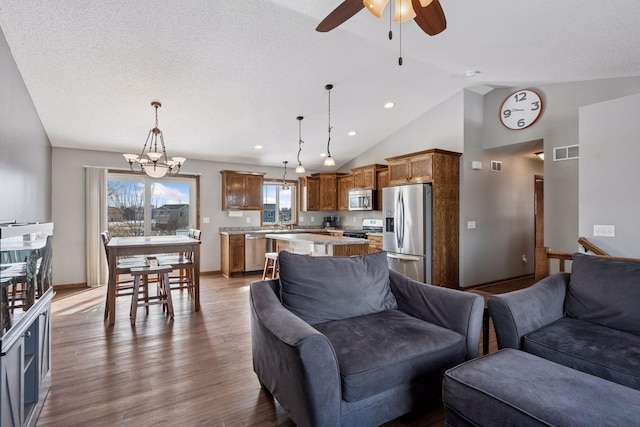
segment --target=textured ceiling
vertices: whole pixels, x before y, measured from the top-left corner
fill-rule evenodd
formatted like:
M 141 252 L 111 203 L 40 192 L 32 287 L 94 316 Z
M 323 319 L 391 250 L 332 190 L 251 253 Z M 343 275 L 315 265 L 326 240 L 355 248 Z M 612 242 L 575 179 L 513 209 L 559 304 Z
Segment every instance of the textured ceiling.
M 0 0 L 0 24 L 53 146 L 121 152 L 139 152 L 153 121 L 152 99 L 162 102 L 158 126 L 163 130 L 169 156 L 280 166 L 285 159 L 294 164 L 298 146 L 298 115 L 304 115 L 302 163 L 312 169 L 321 169 L 321 154 L 327 147 L 327 83 L 332 83 L 332 153 L 339 167 L 464 88 L 476 86 L 533 86 L 537 84 L 640 75 L 639 0 L 590 1 L 586 0 L 528 0 L 440 1 L 448 20 L 448 29 L 434 37 L 426 36 L 412 21 L 402 25 L 402 67 L 397 66 L 399 27 L 394 25 L 394 41 L 388 41 L 389 15 L 378 20 L 364 10 L 330 33 L 316 33 L 315 26 L 342 1 L 294 0 L 127 0 Z M 466 70 L 480 70 L 481 74 L 467 79 Z M 385 111 L 383 104 L 391 99 L 397 106 Z M 265 147 L 260 152 L 252 148 L 258 143 Z M 353 137 L 346 136 L 351 129 L 359 133 Z

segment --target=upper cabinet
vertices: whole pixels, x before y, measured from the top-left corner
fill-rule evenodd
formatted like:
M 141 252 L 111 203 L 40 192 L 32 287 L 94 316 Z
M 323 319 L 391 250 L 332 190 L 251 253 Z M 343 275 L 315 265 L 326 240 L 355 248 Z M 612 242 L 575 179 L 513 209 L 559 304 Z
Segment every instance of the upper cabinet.
M 262 210 L 262 197 L 264 177 L 265 173 L 257 172 L 248 172 L 224 170 L 219 172 L 222 174 L 222 210 Z
M 370 189 L 375 190 L 377 187 L 377 182 L 376 171 L 386 169 L 386 166 L 377 164 L 370 165 L 354 168 L 352 169 L 353 179 L 353 189 Z
M 348 204 L 349 192 L 354 186 L 354 175 L 344 175 L 337 178 L 338 195 L 337 206 L 337 210 L 342 211 L 348 211 Z
M 433 176 L 432 164 L 433 160 L 433 149 L 427 151 L 389 158 L 387 159 L 389 167 L 389 182 L 391 186 L 412 183 L 421 183 L 431 181 Z
M 305 176 L 300 178 L 299 183 L 300 181 L 299 189 L 300 211 L 320 211 L 320 178 L 315 176 L 309 177 Z
M 386 168 L 377 170 L 376 175 L 376 188 L 377 196 L 376 205 L 375 209 L 381 211 L 382 211 L 382 204 L 383 200 L 382 193 L 384 188 L 389 186 L 389 170 L 385 167 Z

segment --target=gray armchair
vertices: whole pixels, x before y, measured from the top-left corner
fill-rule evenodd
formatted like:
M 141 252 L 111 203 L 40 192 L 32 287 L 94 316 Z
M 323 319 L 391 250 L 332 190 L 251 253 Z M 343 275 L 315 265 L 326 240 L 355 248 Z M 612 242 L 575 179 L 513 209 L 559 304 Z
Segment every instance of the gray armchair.
M 250 287 L 253 365 L 261 385 L 275 397 L 298 426 L 369 426 L 378 425 L 408 412 L 440 402 L 443 374 L 445 370 L 478 355 L 478 345 L 484 302 L 479 295 L 419 283 L 388 269 L 385 252 L 355 257 L 308 257 L 280 252 L 280 279 L 256 281 Z

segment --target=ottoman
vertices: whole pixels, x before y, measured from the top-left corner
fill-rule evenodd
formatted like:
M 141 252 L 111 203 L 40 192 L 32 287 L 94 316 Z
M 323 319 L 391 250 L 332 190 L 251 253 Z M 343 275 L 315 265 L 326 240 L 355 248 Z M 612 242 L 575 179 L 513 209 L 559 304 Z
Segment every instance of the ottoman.
M 494 353 L 466 362 L 446 371 L 443 383 L 443 401 L 446 413 L 446 426 L 490 426 L 497 425 L 520 426 L 623 426 L 640 425 L 640 391 L 594 376 L 555 363 L 521 351 L 512 349 L 504 349 Z

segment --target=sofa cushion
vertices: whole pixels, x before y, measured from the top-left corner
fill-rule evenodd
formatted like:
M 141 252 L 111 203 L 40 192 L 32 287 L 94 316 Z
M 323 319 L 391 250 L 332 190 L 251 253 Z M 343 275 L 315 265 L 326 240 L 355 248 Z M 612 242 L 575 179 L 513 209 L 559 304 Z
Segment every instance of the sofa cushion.
M 493 425 L 516 426 L 626 426 L 637 425 L 640 420 L 640 392 L 514 349 L 504 349 L 495 353 L 466 362 L 447 371 L 444 378 L 443 401 L 447 415 L 446 426 L 489 426 Z
M 588 321 L 612 328 L 640 335 L 640 277 L 640 262 L 616 260 L 581 254 L 574 254 L 570 280 L 565 301 L 565 311 L 567 316 Z
M 341 378 L 343 399 L 350 402 L 357 401 L 403 384 L 419 382 L 419 377 L 425 375 L 442 377 L 445 370 L 465 360 L 466 348 L 466 339 L 458 333 L 415 318 L 397 310 L 389 310 L 382 312 L 315 325 L 316 329 L 328 337 L 337 355 Z
M 352 257 L 315 257 L 293 254 L 282 250 L 279 254 L 279 270 L 281 289 L 281 298 L 284 306 L 311 325 L 336 320 L 373 313 L 396 308 L 396 301 L 390 289 L 387 256 L 384 252 Z
M 630 387 L 640 390 L 640 336 L 634 335 L 581 320 L 570 318 L 563 318 L 523 337 L 522 349 L 528 352 L 572 368 Z

